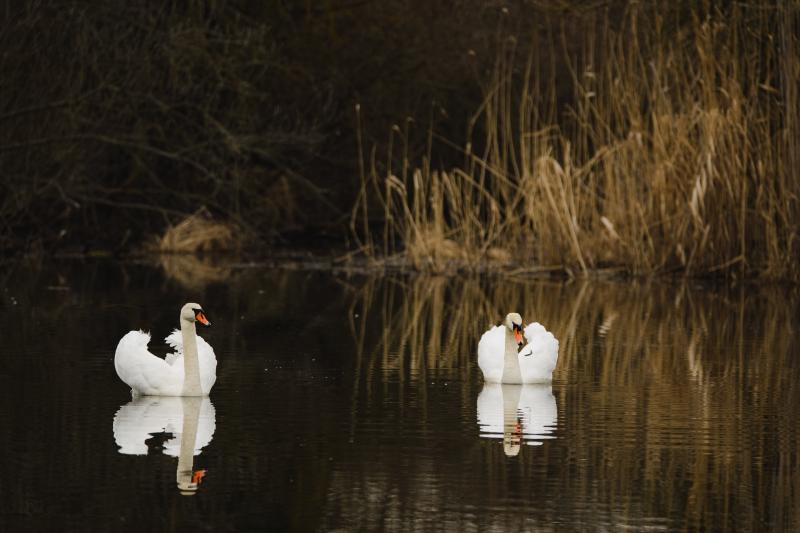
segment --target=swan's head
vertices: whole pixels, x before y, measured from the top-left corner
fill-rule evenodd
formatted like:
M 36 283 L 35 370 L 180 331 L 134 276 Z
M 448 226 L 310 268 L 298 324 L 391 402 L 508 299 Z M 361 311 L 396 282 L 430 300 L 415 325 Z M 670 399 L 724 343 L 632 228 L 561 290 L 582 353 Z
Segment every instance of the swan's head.
M 196 303 L 187 303 L 181 308 L 180 319 L 187 322 L 192 323 L 198 322 L 204 326 L 209 327 L 211 324 L 207 318 L 201 306 Z
M 197 491 L 207 470 L 201 470 L 193 471 L 188 471 L 180 475 L 177 484 L 179 491 L 182 495 L 189 496 L 194 495 Z M 187 474 L 191 473 L 191 477 Z
M 522 337 L 522 318 L 518 313 L 512 312 L 507 315 L 504 323 L 507 328 L 512 332 L 519 347 L 522 347 L 523 342 Z

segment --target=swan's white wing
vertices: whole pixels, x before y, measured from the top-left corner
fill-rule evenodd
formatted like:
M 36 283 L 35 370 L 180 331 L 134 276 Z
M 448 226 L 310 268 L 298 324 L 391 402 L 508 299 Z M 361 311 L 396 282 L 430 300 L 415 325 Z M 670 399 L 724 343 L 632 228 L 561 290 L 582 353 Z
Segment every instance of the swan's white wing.
M 549 384 L 531 384 L 522 386 L 519 402 L 518 409 L 522 417 L 524 436 L 527 444 L 535 445 L 541 444 L 543 439 L 554 438 L 552 434 L 557 426 L 557 408 L 556 401 Z
M 113 423 L 114 438 L 121 454 L 145 455 L 149 451 L 146 442 L 153 434 L 164 432 L 173 434 L 173 438 L 164 443 L 165 448 L 170 441 L 176 440 L 181 430 L 182 422 L 181 397 L 141 396 L 122 406 L 115 415 Z
M 208 395 L 216 380 L 216 370 L 217 362 L 213 348 L 204 340 L 201 336 L 197 335 L 198 358 L 201 380 L 201 390 Z M 165 338 L 166 343 L 176 351 L 166 356 L 166 362 L 174 367 L 183 369 L 183 339 L 180 330 L 175 329 L 170 335 Z
M 176 370 L 162 359 L 149 352 L 147 348 L 151 335 L 142 331 L 131 331 L 124 336 L 118 344 L 115 354 L 115 368 L 120 379 L 134 390 L 145 395 L 176 394 L 174 385 L 182 385 L 182 367 L 181 376 L 177 376 Z
M 478 343 L 478 364 L 484 376 L 485 381 L 490 382 L 498 382 L 502 379 L 504 360 L 505 338 L 505 326 L 494 326 L 484 333 Z
M 120 453 L 142 455 L 148 452 L 147 440 L 151 438 L 153 434 L 163 432 L 172 433 L 173 437 L 163 443 L 163 454 L 177 457 L 180 452 L 185 414 L 185 402 L 200 400 L 194 449 L 194 455 L 198 455 L 204 447 L 210 443 L 215 431 L 215 409 L 208 398 L 195 398 L 143 396 L 139 397 L 120 408 L 114 417 L 113 426 L 114 437 Z
M 166 343 L 175 351 L 166 355 L 165 360 L 168 364 L 172 365 L 183 352 L 183 345 L 181 333 L 177 328 L 172 333 L 165 338 Z
M 523 328 L 528 344 L 521 349 L 519 355 L 521 374 L 525 383 L 547 382 L 552 380 L 552 373 L 557 363 L 559 344 L 557 339 L 539 323 L 535 322 Z
M 502 438 L 503 434 L 504 413 L 503 408 L 503 397 L 502 386 L 498 383 L 485 383 L 477 399 L 477 418 L 480 432 L 480 436 L 491 438 Z
M 557 424 L 557 406 L 550 385 L 525 385 L 486 383 L 478 396 L 477 405 L 477 417 L 481 437 L 503 439 L 508 432 L 510 425 L 517 421 L 521 424 L 522 438 L 527 445 L 540 445 L 544 439 L 550 438 Z

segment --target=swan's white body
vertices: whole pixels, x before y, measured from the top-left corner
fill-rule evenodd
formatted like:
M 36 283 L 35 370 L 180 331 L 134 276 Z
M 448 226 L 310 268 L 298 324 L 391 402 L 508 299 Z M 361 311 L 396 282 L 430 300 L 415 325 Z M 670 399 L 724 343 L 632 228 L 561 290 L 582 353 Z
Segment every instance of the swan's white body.
M 207 396 L 216 381 L 216 371 L 217 361 L 212 347 L 203 339 L 196 335 L 193 310 L 201 309 L 198 304 L 186 304 L 181 311 L 181 331 L 176 330 L 164 340 L 176 351 L 163 359 L 149 352 L 147 346 L 150 340 L 150 335 L 142 331 L 130 331 L 119 342 L 116 350 L 114 363 L 116 371 L 121 380 L 131 387 L 133 395 L 174 396 Z
M 208 397 L 153 397 L 140 396 L 119 409 L 114 418 L 113 425 L 114 438 L 121 454 L 146 455 L 151 448 L 147 444 L 160 434 L 166 440 L 154 443 L 161 445 L 164 454 L 178 458 L 176 473 L 176 483 L 181 494 L 190 495 L 196 493 L 206 470 L 193 471 L 194 456 L 200 454 L 203 448 L 211 442 L 215 429 L 215 410 Z
M 550 384 L 515 385 L 510 384 L 486 383 L 477 399 L 477 417 L 481 438 L 504 439 L 506 455 L 517 455 L 521 444 L 540 445 L 546 439 L 551 439 L 557 424 L 557 406 Z
M 193 455 L 199 455 L 204 447 L 210 443 L 215 432 L 215 409 L 208 398 L 152 397 L 139 397 L 121 407 L 114 416 L 113 425 L 114 438 L 121 454 L 145 455 L 149 452 L 147 442 L 154 434 L 165 433 L 172 435 L 163 443 L 163 454 L 178 458 L 183 442 L 185 417 L 195 415 L 197 427 L 191 447 Z M 196 407 L 192 402 L 200 402 Z
M 558 340 L 540 324 L 535 321 L 524 328 L 524 336 L 528 343 L 519 349 L 511 325 L 521 325 L 521 319 L 517 313 L 510 313 L 503 325 L 492 327 L 483 334 L 478 344 L 478 363 L 486 382 L 519 384 L 536 383 L 546 383 L 552 381 L 552 373 L 556 366 L 559 346 Z

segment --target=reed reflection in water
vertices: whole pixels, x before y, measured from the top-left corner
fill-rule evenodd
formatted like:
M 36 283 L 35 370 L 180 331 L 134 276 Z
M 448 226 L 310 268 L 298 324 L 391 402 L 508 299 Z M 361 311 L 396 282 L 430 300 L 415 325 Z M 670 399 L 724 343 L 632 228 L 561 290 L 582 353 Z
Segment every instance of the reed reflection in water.
M 560 339 L 561 349 L 553 387 L 558 412 L 552 440 L 507 462 L 515 450 L 511 431 L 502 452 L 486 440 L 479 452 L 465 442 L 461 450 L 450 449 L 460 460 L 438 462 L 421 460 L 405 464 L 402 482 L 388 463 L 373 462 L 362 478 L 346 475 L 347 486 L 338 486 L 338 498 L 362 498 L 372 490 L 411 498 L 390 517 L 374 508 L 383 526 L 420 527 L 424 508 L 441 509 L 443 522 L 456 527 L 575 527 L 618 526 L 731 530 L 800 530 L 800 493 L 798 425 L 800 384 L 795 333 L 798 325 L 797 293 L 780 287 L 698 288 L 686 283 L 552 283 L 488 278 L 394 277 L 370 281 L 352 291 L 351 325 L 357 348 L 357 380 L 370 401 L 381 401 L 387 381 L 419 387 L 421 417 L 433 420 L 441 406 L 426 401 L 426 383 L 449 378 L 451 387 L 459 387 L 464 404 L 477 402 L 482 385 L 475 361 L 475 347 L 480 334 L 510 311 L 520 311 L 525 321 L 540 321 Z M 504 508 L 496 520 L 478 512 L 470 518 L 452 509 L 453 496 L 467 509 Z M 429 487 L 419 493 L 419 501 L 402 487 Z M 374 527 L 376 523 L 360 522 L 359 527 Z
M 267 524 L 277 530 L 515 530 L 574 531 L 665 530 L 800 531 L 799 441 L 800 367 L 798 289 L 779 287 L 703 287 L 687 283 L 563 283 L 493 277 L 457 278 L 394 275 L 372 278 L 343 271 L 232 267 L 227 281 L 192 290 L 143 263 L 83 262 L 19 269 L 0 290 L 0 322 L 3 328 L 0 410 L 3 482 L 0 486 L 0 531 L 259 530 Z M 174 307 L 162 303 L 185 300 L 187 289 L 212 306 L 217 319 L 208 337 L 219 357 L 218 380 L 208 405 L 201 403 L 194 440 L 182 399 L 145 398 L 129 403 L 129 393 L 114 373 L 113 350 L 121 334 L 140 324 L 161 325 L 154 338 L 162 338 L 174 322 Z M 533 401 L 485 393 L 475 354 L 479 336 L 512 309 L 546 326 L 560 339 L 560 358 L 550 391 Z M 194 497 L 182 497 L 173 482 L 190 489 L 194 472 L 209 468 Z M 530 439 L 526 434 L 525 403 L 531 406 Z M 486 404 L 494 421 L 484 426 Z

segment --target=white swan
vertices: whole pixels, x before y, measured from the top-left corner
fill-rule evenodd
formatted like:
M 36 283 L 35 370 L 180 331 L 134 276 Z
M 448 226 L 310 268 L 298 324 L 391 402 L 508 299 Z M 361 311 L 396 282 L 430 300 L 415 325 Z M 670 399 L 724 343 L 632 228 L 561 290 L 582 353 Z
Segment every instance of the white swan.
M 540 324 L 535 321 L 524 328 L 524 335 L 529 343 L 523 347 L 522 336 L 522 317 L 517 313 L 509 313 L 506 317 L 503 325 L 492 327 L 483 334 L 478 344 L 478 363 L 486 382 L 518 384 L 531 383 L 544 383 L 552 381 L 552 373 L 557 363 L 559 343 L 557 339 Z
M 159 450 L 166 455 L 178 458 L 176 480 L 179 491 L 183 494 L 190 495 L 196 492 L 206 472 L 205 470 L 193 470 L 194 456 L 199 455 L 204 447 L 212 441 L 215 430 L 215 409 L 208 397 L 168 397 L 140 396 L 120 408 L 114 416 L 113 425 L 114 438 L 121 454 L 138 455 L 145 455 L 152 450 Z
M 507 456 L 517 456 L 522 444 L 533 445 L 541 445 L 543 440 L 555 438 L 552 434 L 555 430 L 557 423 L 557 404 L 549 384 L 525 385 L 486 383 L 477 399 L 477 418 L 481 438 L 503 439 L 504 451 Z
M 114 362 L 116 371 L 121 380 L 130 386 L 134 395 L 177 396 L 203 396 L 208 395 L 216 380 L 216 358 L 212 347 L 204 340 L 196 335 L 195 321 L 207 327 L 211 326 L 200 305 L 195 303 L 187 303 L 182 308 L 180 314 L 180 332 L 176 329 L 165 340 L 175 351 L 162 359 L 149 352 L 147 348 L 151 335 L 142 331 L 129 331 L 119 342 L 116 350 Z

